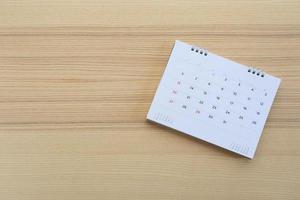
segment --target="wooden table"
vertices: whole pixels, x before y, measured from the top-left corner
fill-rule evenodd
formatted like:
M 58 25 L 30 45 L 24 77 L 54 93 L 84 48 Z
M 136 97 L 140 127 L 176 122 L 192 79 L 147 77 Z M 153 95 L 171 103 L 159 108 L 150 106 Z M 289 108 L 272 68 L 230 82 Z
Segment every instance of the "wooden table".
M 144 199 L 181 199 L 185 200 L 200 199 L 300 199 L 300 14 L 300 1 L 293 0 L 283 1 L 177 1 L 173 0 L 161 1 L 62 0 L 42 1 L 35 0 L 19 1 L 1 0 L 0 5 L 0 200 L 47 200 Z M 148 123 L 145 118 L 175 39 L 202 46 L 211 51 L 247 65 L 259 67 L 269 73 L 282 78 L 282 83 L 269 117 L 254 160 L 248 160 L 177 132 Z

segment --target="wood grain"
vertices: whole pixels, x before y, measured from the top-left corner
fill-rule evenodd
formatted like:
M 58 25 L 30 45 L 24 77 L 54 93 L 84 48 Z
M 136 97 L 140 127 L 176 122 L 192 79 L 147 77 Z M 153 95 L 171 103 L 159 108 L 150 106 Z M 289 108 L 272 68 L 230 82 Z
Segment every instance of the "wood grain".
M 300 199 L 300 67 L 300 2 L 291 0 L 237 1 L 182 1 L 178 0 L 154 1 L 65 0 L 41 1 L 36 0 L 16 1 L 1 0 L 0 5 L 0 200 L 71 199 L 208 199 Z M 145 118 L 175 39 L 202 46 L 213 52 L 247 65 L 259 67 L 283 80 L 269 117 L 254 160 L 245 159 L 203 142 L 147 122 Z

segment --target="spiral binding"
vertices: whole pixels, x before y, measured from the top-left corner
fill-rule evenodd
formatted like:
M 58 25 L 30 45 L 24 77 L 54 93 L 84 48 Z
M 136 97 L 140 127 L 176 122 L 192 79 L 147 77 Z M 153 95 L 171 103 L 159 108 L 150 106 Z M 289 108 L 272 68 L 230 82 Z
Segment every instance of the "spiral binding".
M 191 47 L 191 49 L 190 50 L 194 52 L 199 53 L 201 55 L 207 56 L 208 55 L 208 51 L 206 49 L 199 47 Z
M 263 78 L 264 76 L 265 78 L 265 72 L 262 70 L 258 68 L 253 67 L 249 67 L 248 72 L 254 75 L 256 74 L 258 76 Z M 198 53 L 201 55 L 207 56 L 208 55 L 208 51 L 206 49 L 199 47 L 192 46 L 190 50 L 193 52 Z
M 248 73 L 254 74 L 253 75 L 257 74 L 255 75 L 262 77 L 262 78 L 265 76 L 265 72 L 262 70 L 258 68 L 250 67 L 249 66 Z

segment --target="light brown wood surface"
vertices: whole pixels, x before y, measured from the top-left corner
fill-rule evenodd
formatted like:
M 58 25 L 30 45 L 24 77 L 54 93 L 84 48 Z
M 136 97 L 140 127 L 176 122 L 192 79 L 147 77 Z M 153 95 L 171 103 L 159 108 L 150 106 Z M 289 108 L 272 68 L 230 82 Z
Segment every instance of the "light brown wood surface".
M 164 1 L 56 0 L 49 1 L 31 0 L 1 0 L 0 5 L 0 200 L 50 200 L 143 199 L 182 199 L 186 200 L 203 199 L 300 199 L 300 37 L 300 0 L 226 1 L 168 0 Z M 254 159 L 249 160 L 203 142 L 147 122 L 145 118 L 175 39 L 202 46 L 213 52 L 247 65 L 256 66 L 282 79 L 282 83 L 273 106 Z

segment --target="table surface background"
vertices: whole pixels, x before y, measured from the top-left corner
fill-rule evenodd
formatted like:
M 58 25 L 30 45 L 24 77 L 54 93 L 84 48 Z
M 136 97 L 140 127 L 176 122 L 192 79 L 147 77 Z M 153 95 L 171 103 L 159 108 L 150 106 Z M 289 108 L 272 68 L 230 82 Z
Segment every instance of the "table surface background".
M 171 0 L 161 1 L 62 0 L 42 1 L 37 0 L 17 1 L 1 0 L 0 5 L 0 198 L 7 200 L 96 199 L 300 199 L 300 67 L 300 0 L 224 1 Z M 282 83 L 269 117 L 254 160 L 248 160 L 206 143 L 147 122 L 145 118 L 175 39 L 202 46 L 213 52 L 247 65 L 256 66 L 282 79 Z

